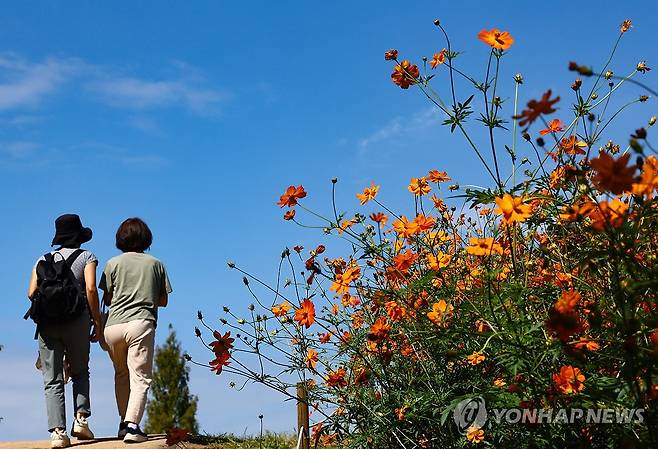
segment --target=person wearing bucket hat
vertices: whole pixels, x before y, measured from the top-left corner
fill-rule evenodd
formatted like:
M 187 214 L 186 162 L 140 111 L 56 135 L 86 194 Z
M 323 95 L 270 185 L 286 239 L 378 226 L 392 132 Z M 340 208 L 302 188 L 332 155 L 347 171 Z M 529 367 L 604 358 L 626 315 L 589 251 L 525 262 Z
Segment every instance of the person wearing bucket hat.
M 74 313 L 67 310 L 68 315 L 54 323 L 42 324 L 37 322 L 37 335 L 39 346 L 39 357 L 43 376 L 49 432 L 51 432 L 51 447 L 56 448 L 71 446 L 70 438 L 66 430 L 66 422 L 64 364 L 68 363 L 69 371 L 73 387 L 74 417 L 71 435 L 81 440 L 95 439 L 87 420 L 91 414 L 89 389 L 89 361 L 90 343 L 104 339 L 102 332 L 98 293 L 96 286 L 96 271 L 99 259 L 91 252 L 80 246 L 91 240 L 93 233 L 91 229 L 83 226 L 80 217 L 75 214 L 65 214 L 55 219 L 55 233 L 51 246 L 59 247 L 39 258 L 33 269 L 28 290 L 28 296 L 33 302 L 40 295 L 45 295 L 40 288 L 43 283 L 43 267 L 38 271 L 39 264 L 52 264 L 64 261 L 75 278 L 70 281 L 73 285 L 77 285 L 77 300 L 80 305 Z
M 93 233 L 91 229 L 87 227 L 83 227 L 80 217 L 76 214 L 64 214 L 57 218 L 55 222 L 55 234 L 51 246 L 58 245 L 64 247 L 78 246 L 91 240 Z

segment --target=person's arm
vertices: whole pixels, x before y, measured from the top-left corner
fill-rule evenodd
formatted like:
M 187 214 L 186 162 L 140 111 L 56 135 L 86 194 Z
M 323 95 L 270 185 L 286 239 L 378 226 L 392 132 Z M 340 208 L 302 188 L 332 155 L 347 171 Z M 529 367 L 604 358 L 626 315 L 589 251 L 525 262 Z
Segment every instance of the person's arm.
M 31 277 L 29 282 L 28 293 L 27 295 L 29 300 L 33 299 L 38 287 L 37 286 L 37 276 L 36 269 L 35 267 L 32 271 Z
M 109 307 L 111 304 L 113 296 L 112 293 L 106 292 L 104 291 L 103 295 L 102 300 L 105 304 L 105 305 Z
M 99 332 L 101 328 L 101 320 L 99 302 L 98 291 L 96 285 L 96 271 L 97 263 L 93 262 L 87 264 L 84 269 L 85 286 L 88 304 L 92 319 L 94 323 L 94 333 L 90 339 L 94 342 L 98 341 L 102 337 Z

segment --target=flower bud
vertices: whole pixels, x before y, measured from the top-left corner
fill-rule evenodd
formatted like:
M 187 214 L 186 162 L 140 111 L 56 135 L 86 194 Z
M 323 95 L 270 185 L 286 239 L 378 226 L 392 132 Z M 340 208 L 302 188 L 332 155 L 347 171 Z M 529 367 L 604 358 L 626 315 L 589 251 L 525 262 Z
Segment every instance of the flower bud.
M 572 90 L 577 91 L 579 90 L 582 84 L 582 80 L 579 78 L 577 78 L 571 86 Z
M 645 73 L 648 71 L 652 70 L 648 67 L 647 66 L 645 61 L 642 61 L 637 64 L 636 69 L 638 72 Z
M 435 19 L 433 22 L 434 25 L 438 27 L 439 25 L 440 27 L 440 21 L 439 19 Z
M 200 337 L 202 334 L 199 328 L 197 327 L 195 327 L 195 333 L 196 337 Z
M 203 320 L 203 315 L 201 311 L 199 310 L 197 313 L 197 317 L 199 320 Z
M 613 71 L 609 70 L 607 70 L 604 75 L 604 78 L 607 80 L 611 79 L 613 75 Z
M 514 81 L 518 84 L 522 84 L 524 80 L 523 76 L 521 73 L 517 73 L 514 77 Z
M 657 117 L 656 116 L 652 116 L 649 120 L 648 124 L 649 126 L 653 126 L 656 122 L 657 121 Z

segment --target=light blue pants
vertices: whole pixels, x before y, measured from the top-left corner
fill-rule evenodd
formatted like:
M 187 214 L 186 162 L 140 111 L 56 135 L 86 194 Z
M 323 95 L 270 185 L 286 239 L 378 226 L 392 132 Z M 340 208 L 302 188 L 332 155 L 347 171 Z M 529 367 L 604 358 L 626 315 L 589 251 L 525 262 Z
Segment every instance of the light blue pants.
M 91 413 L 89 395 L 89 361 L 90 343 L 89 338 L 91 325 L 88 312 L 84 312 L 80 317 L 69 323 L 40 328 L 38 340 L 44 385 L 49 431 L 58 428 L 66 428 L 64 368 L 64 354 L 69 364 L 71 379 L 73 386 L 73 402 L 75 412 L 89 416 Z

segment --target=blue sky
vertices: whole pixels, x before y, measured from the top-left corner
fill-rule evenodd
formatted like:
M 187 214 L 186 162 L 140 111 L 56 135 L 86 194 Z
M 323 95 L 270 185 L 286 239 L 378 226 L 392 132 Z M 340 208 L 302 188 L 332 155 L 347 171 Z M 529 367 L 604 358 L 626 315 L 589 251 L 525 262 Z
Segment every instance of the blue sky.
M 407 181 L 434 168 L 446 170 L 461 184 L 487 183 L 468 148 L 439 124 L 441 119 L 416 90 L 402 91 L 390 83 L 390 68 L 382 53 L 393 46 L 414 61 L 445 47 L 431 20 L 439 16 L 462 54 L 460 64 L 482 79 L 488 49 L 475 38 L 480 29 L 498 27 L 510 31 L 516 39 L 501 71 L 503 96 L 512 95 L 512 75 L 522 71 L 526 80 L 520 95 L 522 104 L 549 88 L 559 91 L 565 108 L 573 75 L 565 69 L 571 59 L 600 68 L 624 18 L 632 18 L 635 26 L 625 39 L 612 70 L 627 74 L 643 58 L 652 66 L 658 61 L 654 33 L 658 12 L 650 2 L 601 2 L 583 12 L 567 1 L 537 4 L 532 2 L 472 3 L 359 1 L 311 2 L 132 2 L 73 1 L 64 3 L 55 1 L 18 2 L 4 8 L 0 32 L 0 211 L 4 221 L 0 241 L 5 251 L 0 277 L 4 311 L 0 316 L 1 361 L 0 388 L 0 439 L 44 438 L 46 423 L 39 374 L 32 368 L 36 352 L 32 325 L 22 320 L 29 271 L 36 258 L 49 248 L 55 216 L 76 211 L 96 234 L 88 246 L 103 262 L 117 253 L 112 240 L 117 225 L 128 216 L 142 216 L 151 226 L 155 236 L 152 253 L 166 262 L 175 291 L 160 323 L 173 323 L 187 351 L 203 360 L 208 357 L 192 335 L 197 308 L 213 318 L 225 303 L 237 311 L 249 303 L 239 277 L 224 265 L 229 258 L 267 279 L 272 279 L 280 251 L 284 246 L 328 244 L 337 240 L 284 223 L 275 201 L 289 183 L 303 184 L 309 193 L 306 203 L 316 209 L 328 211 L 332 176 L 338 177 L 341 210 L 360 210 L 354 194 L 373 180 L 382 185 L 380 197 L 395 209 L 410 208 Z M 200 368 L 192 369 L 192 389 L 201 397 L 199 419 L 207 432 L 256 432 L 259 414 L 264 412 L 266 429 L 289 432 L 295 424 L 293 405 L 255 385 L 239 393 L 228 388 L 229 377 L 216 377 Z M 112 370 L 105 354 L 95 347 L 92 354 L 93 422 L 98 434 L 111 434 L 116 427 L 112 390 Z M 623 115 L 612 136 L 622 141 L 657 110 L 649 101 L 631 122 Z M 438 70 L 435 87 L 446 93 L 445 71 Z M 656 88 L 656 69 L 642 79 Z M 622 100 L 635 97 L 640 91 L 632 88 L 620 95 Z

